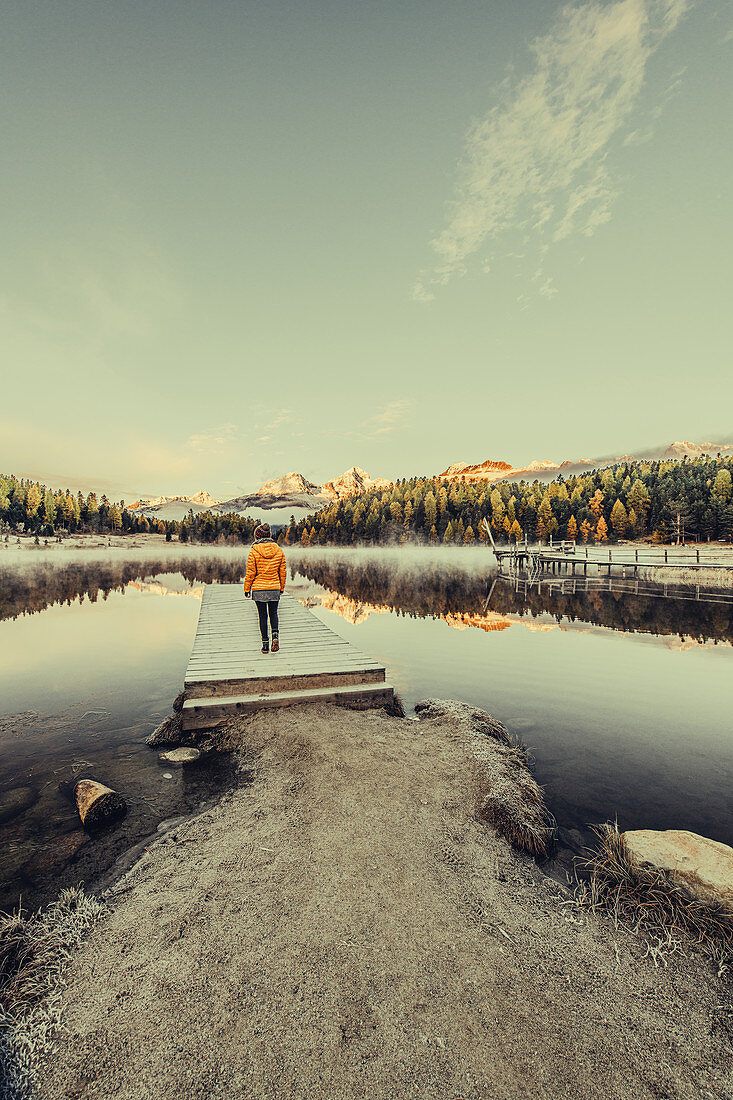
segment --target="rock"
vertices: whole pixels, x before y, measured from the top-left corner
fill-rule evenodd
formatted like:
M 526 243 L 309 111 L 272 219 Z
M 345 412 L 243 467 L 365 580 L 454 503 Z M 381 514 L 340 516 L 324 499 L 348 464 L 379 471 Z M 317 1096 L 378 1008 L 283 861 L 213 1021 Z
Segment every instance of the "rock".
M 35 853 L 22 867 L 22 873 L 33 880 L 41 880 L 58 873 L 70 862 L 71 862 L 88 839 L 87 835 L 80 829 L 71 833 L 60 836 Z
M 0 823 L 10 820 L 34 805 L 38 798 L 38 792 L 31 787 L 23 786 L 0 793 Z
M 180 744 L 183 736 L 180 714 L 175 714 L 167 717 L 146 739 L 146 744 L 151 747 L 157 747 L 161 745 L 175 745 Z
M 587 851 L 587 846 L 584 841 L 582 834 L 576 829 L 566 829 L 562 827 L 558 827 L 556 834 L 558 842 L 567 849 L 576 854 L 585 854 Z
M 622 833 L 622 838 L 628 855 L 633 863 L 655 867 L 665 872 L 674 883 L 683 887 L 693 896 L 707 902 L 716 902 L 733 909 L 733 848 L 685 830 L 635 830 Z
M 158 758 L 160 762 L 182 766 L 191 764 L 199 761 L 201 757 L 201 753 L 197 748 L 191 747 L 178 747 L 160 754 Z

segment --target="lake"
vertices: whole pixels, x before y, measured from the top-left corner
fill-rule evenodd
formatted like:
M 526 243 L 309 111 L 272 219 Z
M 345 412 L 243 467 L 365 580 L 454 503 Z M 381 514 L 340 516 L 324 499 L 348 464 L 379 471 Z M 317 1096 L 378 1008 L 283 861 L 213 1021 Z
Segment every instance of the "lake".
M 560 826 L 578 841 L 590 843 L 589 824 L 617 819 L 621 828 L 685 828 L 733 845 L 733 818 L 730 795 L 733 772 L 733 602 L 712 603 L 593 591 L 561 596 L 544 588 L 521 592 L 496 576 L 493 555 L 483 548 L 450 550 L 404 547 L 386 550 L 288 550 L 289 589 L 333 629 L 382 662 L 409 715 L 417 700 L 431 696 L 464 700 L 489 711 L 532 749 L 537 777 Z M 193 811 L 235 780 L 231 761 L 218 755 L 193 769 L 167 769 L 143 740 L 168 712 L 181 686 L 197 623 L 203 584 L 236 581 L 242 576 L 246 548 L 183 548 L 173 544 L 151 550 L 92 554 L 5 552 L 0 560 L 0 818 L 0 907 L 40 905 L 70 882 L 104 883 L 131 847 L 153 834 L 162 820 Z M 89 773 L 125 795 L 130 807 L 126 819 L 95 839 L 87 837 L 58 784 Z

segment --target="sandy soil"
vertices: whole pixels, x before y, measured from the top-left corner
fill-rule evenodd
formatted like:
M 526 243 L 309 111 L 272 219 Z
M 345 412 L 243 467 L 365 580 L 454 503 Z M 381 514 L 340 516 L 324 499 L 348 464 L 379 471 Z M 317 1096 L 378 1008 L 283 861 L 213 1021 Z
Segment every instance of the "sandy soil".
M 720 1001 L 730 1000 L 707 962 L 696 956 L 673 956 L 668 969 L 656 969 L 641 941 L 568 903 L 568 895 L 475 818 L 482 782 L 465 725 L 458 717 L 416 721 L 315 705 L 259 714 L 241 723 L 252 782 L 232 792 L 222 803 L 162 836 L 108 897 L 112 911 L 72 960 L 64 1003 L 68 1032 L 58 1058 L 43 1069 L 44 1098 L 347 1098 L 604 1098 L 730 1098 L 733 1094 L 731 1034 L 716 1023 Z

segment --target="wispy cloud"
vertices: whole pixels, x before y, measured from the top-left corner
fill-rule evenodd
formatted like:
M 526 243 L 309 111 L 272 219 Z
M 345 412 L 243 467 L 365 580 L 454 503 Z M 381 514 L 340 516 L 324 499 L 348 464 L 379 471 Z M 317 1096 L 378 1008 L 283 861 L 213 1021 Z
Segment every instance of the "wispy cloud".
M 327 429 L 324 433 L 332 436 L 365 442 L 377 440 L 386 434 L 407 428 L 409 424 L 410 413 L 412 408 L 412 402 L 407 399 L 395 399 L 382 407 L 376 412 L 360 422 L 355 422 L 351 427 Z
M 403 428 L 407 426 L 411 404 L 408 400 L 400 399 L 391 402 L 376 414 L 365 421 L 361 429 L 364 438 L 371 439 Z
M 672 31 L 697 0 L 616 0 L 610 3 L 590 2 L 563 7 L 549 33 L 532 42 L 533 72 L 518 81 L 509 79 L 502 85 L 500 103 L 469 129 L 447 227 L 432 243 L 438 263 L 422 273 L 412 292 L 416 301 L 431 300 L 436 287 L 465 272 L 467 259 L 488 241 L 495 252 L 501 234 L 514 230 L 547 244 L 577 233 L 589 236 L 609 220 L 618 190 L 607 161 L 612 140 L 630 120 L 645 78 L 648 60 L 660 43 Z
M 185 445 L 201 454 L 214 454 L 221 453 L 237 436 L 238 430 L 236 425 L 228 423 L 215 428 L 190 436 Z

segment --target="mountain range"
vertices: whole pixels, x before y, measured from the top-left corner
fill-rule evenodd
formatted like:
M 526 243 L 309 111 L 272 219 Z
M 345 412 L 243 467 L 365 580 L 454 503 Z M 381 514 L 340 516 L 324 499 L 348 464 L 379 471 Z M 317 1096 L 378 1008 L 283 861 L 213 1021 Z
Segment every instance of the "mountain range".
M 372 479 L 363 468 L 353 466 L 341 475 L 320 485 L 310 482 L 299 473 L 292 472 L 266 482 L 254 493 L 218 501 L 203 490 L 193 496 L 143 498 L 131 506 L 131 510 L 160 519 L 182 519 L 191 509 L 195 513 L 207 510 L 215 512 L 255 516 L 274 525 L 288 523 L 292 514 L 297 521 L 333 501 L 361 493 L 373 488 L 382 489 L 389 487 L 393 482 L 383 478 Z
M 291 472 L 266 482 L 254 493 L 219 501 L 203 490 L 191 496 L 142 498 L 131 505 L 131 510 L 161 519 L 179 520 L 191 510 L 195 513 L 208 510 L 216 512 L 254 516 L 277 526 L 288 523 L 292 515 L 298 521 L 333 501 L 375 489 L 388 489 L 393 483 L 385 478 L 371 478 L 363 468 L 353 466 L 340 476 L 319 485 L 310 481 L 298 472 Z M 631 459 L 647 460 L 693 458 L 703 454 L 733 454 L 733 444 L 694 443 L 687 441 L 676 441 L 670 445 L 629 455 L 561 461 L 541 460 L 517 467 L 503 460 L 488 459 L 480 463 L 454 462 L 435 477 L 449 481 L 459 480 L 495 482 L 510 479 L 549 481 L 560 474 L 565 476 Z

